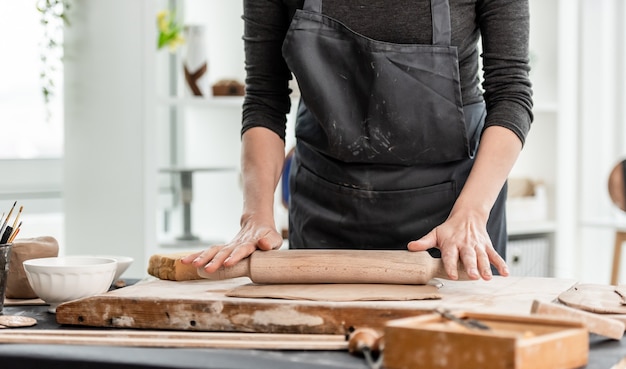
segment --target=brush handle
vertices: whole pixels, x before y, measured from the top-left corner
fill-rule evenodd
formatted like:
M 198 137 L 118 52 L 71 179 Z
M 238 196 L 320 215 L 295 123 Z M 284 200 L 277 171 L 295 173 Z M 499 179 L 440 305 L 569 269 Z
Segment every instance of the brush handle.
M 222 268 L 213 273 L 206 273 L 202 268 L 198 269 L 198 274 L 203 278 L 213 280 L 220 280 L 239 277 L 249 277 L 254 283 L 273 284 L 346 283 L 418 284 L 425 284 L 433 278 L 448 278 L 441 259 L 432 258 L 426 251 L 414 252 L 399 250 L 342 250 L 308 249 L 306 250 L 286 250 L 256 251 L 247 258 L 232 267 Z M 459 268 L 460 279 L 467 279 L 467 275 Z

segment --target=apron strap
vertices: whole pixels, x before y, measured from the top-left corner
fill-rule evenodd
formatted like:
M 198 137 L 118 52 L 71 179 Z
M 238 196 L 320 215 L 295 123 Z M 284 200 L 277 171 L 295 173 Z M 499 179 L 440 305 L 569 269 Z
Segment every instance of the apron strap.
M 303 10 L 321 14 L 322 12 L 322 0 L 304 0 Z
M 443 45 L 447 46 L 451 45 L 451 30 L 450 9 L 448 0 L 431 0 L 432 26 L 433 42 L 432 40 L 433 45 Z
M 449 46 L 451 43 L 451 30 L 450 9 L 448 0 L 431 0 L 432 28 L 433 39 L 432 40 L 433 45 L 438 45 Z M 322 14 L 322 0 L 305 0 L 303 6 L 303 10 Z

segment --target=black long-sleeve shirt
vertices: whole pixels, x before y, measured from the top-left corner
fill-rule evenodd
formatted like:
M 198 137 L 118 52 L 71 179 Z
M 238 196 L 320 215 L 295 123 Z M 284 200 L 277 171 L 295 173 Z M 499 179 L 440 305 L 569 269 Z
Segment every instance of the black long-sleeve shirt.
M 529 76 L 528 51 L 529 17 L 528 0 L 449 0 L 452 29 L 451 43 L 458 48 L 462 95 L 464 105 L 485 101 L 487 108 L 485 127 L 496 125 L 510 129 L 524 142 L 532 121 L 532 91 Z M 290 109 L 290 91 L 288 85 L 291 74 L 282 56 L 281 47 L 295 10 L 302 7 L 304 0 L 244 0 L 244 38 L 246 65 L 246 95 L 243 107 L 242 133 L 252 127 L 261 126 L 270 129 L 284 139 L 285 135 L 286 115 Z M 373 39 L 396 43 L 411 43 L 428 44 L 432 43 L 430 0 L 325 0 L 323 4 L 323 13 L 340 21 L 355 31 Z M 484 82 L 481 89 L 479 73 L 479 57 L 482 56 Z M 482 40 L 482 55 L 479 56 L 479 40 Z

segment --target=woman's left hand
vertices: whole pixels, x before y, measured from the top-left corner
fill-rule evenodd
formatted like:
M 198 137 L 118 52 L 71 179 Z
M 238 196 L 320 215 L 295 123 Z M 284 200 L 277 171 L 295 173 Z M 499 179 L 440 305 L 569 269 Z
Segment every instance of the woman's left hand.
M 488 235 L 486 227 L 490 212 L 522 147 L 521 142 L 517 135 L 507 128 L 495 125 L 486 128 L 482 133 L 481 142 L 470 174 L 446 221 L 418 240 L 409 242 L 407 246 L 410 251 L 423 251 L 435 247 L 440 249 L 445 269 L 449 277 L 454 280 L 458 279 L 458 261 L 462 261 L 464 268 L 470 279 L 492 279 L 491 264 L 493 264 L 501 276 L 508 276 L 509 272 L 506 263 L 495 250 Z
M 495 250 L 486 229 L 486 222 L 477 215 L 457 213 L 453 212 L 447 220 L 419 240 L 409 242 L 407 246 L 410 251 L 424 251 L 434 247 L 440 249 L 444 267 L 451 280 L 458 280 L 458 260 L 462 261 L 464 268 L 470 279 L 476 280 L 481 278 L 489 281 L 492 277 L 491 264 L 493 264 L 502 276 L 508 276 L 509 272 L 505 261 Z

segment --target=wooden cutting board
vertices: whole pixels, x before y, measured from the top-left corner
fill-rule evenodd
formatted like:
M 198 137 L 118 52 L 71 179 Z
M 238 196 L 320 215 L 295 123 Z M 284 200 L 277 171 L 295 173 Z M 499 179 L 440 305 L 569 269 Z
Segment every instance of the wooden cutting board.
M 182 281 L 152 280 L 102 294 L 62 304 L 57 308 L 56 319 L 59 324 L 105 327 L 207 331 L 224 331 L 270 333 L 293 333 L 346 334 L 350 327 L 365 327 L 382 328 L 388 320 L 420 315 L 439 307 L 469 311 L 492 312 L 510 314 L 530 314 L 533 300 L 552 301 L 574 284 L 575 280 L 548 278 L 518 277 L 496 277 L 491 281 L 454 281 L 440 280 L 444 284 L 439 290 L 442 300 L 406 301 L 378 301 L 336 302 L 226 297 L 226 291 L 251 282 L 247 277 L 221 281 L 196 280 Z

